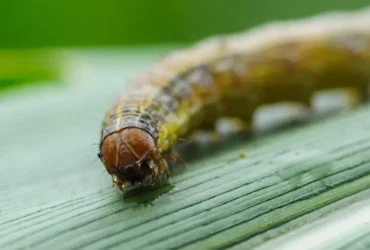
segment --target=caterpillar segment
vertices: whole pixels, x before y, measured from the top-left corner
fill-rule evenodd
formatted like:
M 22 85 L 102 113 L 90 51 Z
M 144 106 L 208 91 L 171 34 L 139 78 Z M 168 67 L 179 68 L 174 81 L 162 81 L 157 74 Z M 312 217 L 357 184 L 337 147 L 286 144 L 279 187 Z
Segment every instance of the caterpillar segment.
M 113 180 L 114 185 L 121 189 L 126 186 L 139 186 L 154 185 L 159 175 L 169 176 L 168 161 L 177 158 L 171 150 L 177 141 L 201 129 L 213 129 L 220 117 L 235 117 L 250 125 L 255 111 L 263 105 L 284 102 L 300 103 L 311 109 L 312 97 L 316 92 L 331 89 L 346 89 L 350 96 L 351 102 L 355 104 L 365 102 L 368 98 L 368 90 L 370 79 L 370 8 L 358 11 L 346 13 L 339 12 L 329 13 L 306 19 L 273 23 L 261 26 L 244 33 L 216 37 L 202 41 L 189 48 L 170 53 L 126 85 L 125 91 L 106 114 L 102 127 L 99 156 Z

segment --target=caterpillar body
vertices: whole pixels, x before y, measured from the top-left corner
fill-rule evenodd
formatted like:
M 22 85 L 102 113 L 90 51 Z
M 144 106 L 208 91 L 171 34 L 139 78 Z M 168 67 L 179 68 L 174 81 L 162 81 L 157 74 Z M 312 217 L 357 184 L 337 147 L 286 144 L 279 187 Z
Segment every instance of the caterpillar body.
M 159 173 L 169 174 L 167 160 L 172 156 L 171 149 L 180 137 L 188 135 L 196 130 L 212 128 L 217 120 L 222 116 L 237 117 L 250 124 L 254 111 L 262 105 L 285 101 L 299 102 L 310 106 L 312 96 L 316 91 L 337 88 L 347 88 L 353 90 L 361 101 L 366 101 L 370 79 L 370 8 L 356 12 L 333 12 L 301 20 L 276 22 L 258 27 L 245 33 L 215 37 L 200 42 L 189 48 L 173 52 L 164 57 L 128 84 L 124 92 L 113 106 L 107 112 L 102 127 L 99 156 L 113 180 L 113 184 L 121 189 L 129 184 L 134 186 L 153 185 Z

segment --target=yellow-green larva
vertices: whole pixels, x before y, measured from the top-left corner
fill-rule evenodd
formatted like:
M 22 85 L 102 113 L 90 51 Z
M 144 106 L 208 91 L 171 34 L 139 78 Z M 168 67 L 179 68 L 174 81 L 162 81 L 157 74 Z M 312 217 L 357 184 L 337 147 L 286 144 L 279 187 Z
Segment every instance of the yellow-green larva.
M 311 98 L 316 91 L 335 88 L 349 88 L 355 91 L 361 101 L 366 101 L 370 76 L 370 8 L 350 13 L 336 12 L 320 15 L 309 19 L 272 23 L 251 30 L 245 33 L 216 37 L 202 41 L 189 48 L 173 52 L 160 60 L 128 84 L 123 94 L 107 113 L 102 128 L 99 156 L 116 185 L 121 189 L 128 183 L 144 185 L 153 184 L 159 172 L 163 172 L 168 176 L 167 158 L 171 156 L 171 149 L 178 139 L 198 129 L 211 128 L 221 116 L 237 117 L 250 124 L 254 112 L 260 105 L 285 101 L 301 102 L 309 107 Z

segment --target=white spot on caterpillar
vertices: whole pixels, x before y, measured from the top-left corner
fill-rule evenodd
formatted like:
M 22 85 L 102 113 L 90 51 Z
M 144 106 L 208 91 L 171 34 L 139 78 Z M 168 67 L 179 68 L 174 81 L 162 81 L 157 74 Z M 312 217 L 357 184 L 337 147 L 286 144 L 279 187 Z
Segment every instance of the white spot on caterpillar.
M 190 84 L 194 85 L 203 84 L 207 86 L 211 86 L 213 82 L 213 79 L 209 72 L 204 66 L 199 66 L 201 67 L 197 67 L 190 72 L 186 78 L 189 82 Z

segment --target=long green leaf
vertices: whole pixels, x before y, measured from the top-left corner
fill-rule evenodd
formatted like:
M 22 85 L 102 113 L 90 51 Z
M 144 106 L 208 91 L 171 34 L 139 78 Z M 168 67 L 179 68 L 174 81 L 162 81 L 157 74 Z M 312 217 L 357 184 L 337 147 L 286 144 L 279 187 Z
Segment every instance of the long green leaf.
M 154 190 L 139 190 L 123 194 L 111 187 L 111 180 L 96 157 L 100 123 L 104 113 L 123 86 L 123 82 L 151 62 L 159 51 L 149 51 L 126 53 L 97 53 L 83 54 L 80 64 L 75 64 L 78 74 L 70 74 L 70 84 L 45 86 L 41 88 L 29 88 L 16 92 L 4 94 L 0 97 L 0 153 L 0 247 L 14 249 L 32 247 L 45 249 L 58 248 L 103 249 L 107 248 L 128 249 L 222 249 L 229 247 L 246 249 L 260 246 L 331 214 L 332 210 L 348 209 L 349 203 L 360 202 L 370 198 L 365 192 L 370 186 L 370 105 L 304 125 L 274 132 L 268 135 L 227 141 L 216 150 L 196 150 L 193 160 L 175 168 L 170 184 Z M 368 240 L 365 234 L 356 234 L 349 240 L 334 247 L 339 248 L 357 241 L 356 237 Z M 239 151 L 247 152 L 245 157 L 240 157 Z

